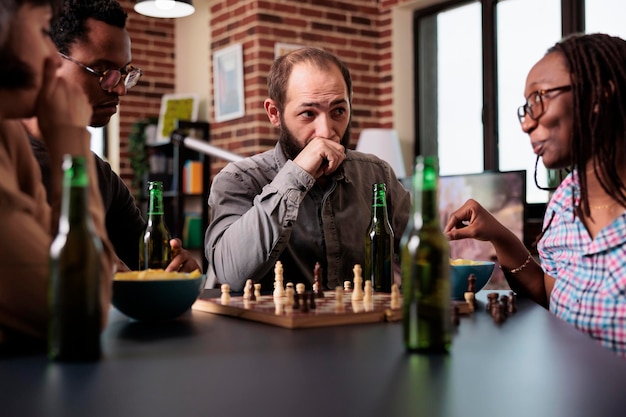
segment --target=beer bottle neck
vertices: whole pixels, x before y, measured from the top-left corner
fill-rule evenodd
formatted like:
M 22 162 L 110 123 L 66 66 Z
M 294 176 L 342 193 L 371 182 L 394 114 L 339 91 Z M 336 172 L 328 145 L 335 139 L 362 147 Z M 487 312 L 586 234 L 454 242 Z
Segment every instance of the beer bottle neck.
M 88 187 L 89 179 L 87 174 L 85 156 L 70 157 L 69 155 L 64 158 L 63 168 L 64 170 L 61 211 L 59 221 L 59 231 L 67 233 L 70 228 L 89 225 L 88 206 Z

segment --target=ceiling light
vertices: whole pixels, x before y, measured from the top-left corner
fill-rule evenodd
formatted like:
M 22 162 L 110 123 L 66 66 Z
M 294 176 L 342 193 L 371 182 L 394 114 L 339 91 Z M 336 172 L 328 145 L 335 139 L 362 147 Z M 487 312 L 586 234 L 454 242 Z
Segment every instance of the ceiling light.
M 138 0 L 133 9 L 138 13 L 149 17 L 166 18 L 176 18 L 188 16 L 194 13 L 195 9 L 192 4 L 192 0 Z

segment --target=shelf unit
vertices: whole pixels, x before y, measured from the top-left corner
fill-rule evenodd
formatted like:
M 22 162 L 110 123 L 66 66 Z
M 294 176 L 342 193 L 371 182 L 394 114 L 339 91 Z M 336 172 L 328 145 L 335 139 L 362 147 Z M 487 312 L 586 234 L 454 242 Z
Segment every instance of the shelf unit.
M 169 142 L 147 145 L 147 152 L 152 160 L 151 167 L 146 177 L 146 181 L 162 181 L 164 185 L 163 189 L 165 220 L 172 237 L 183 240 L 186 216 L 190 212 L 197 212 L 200 216 L 200 226 L 199 247 L 189 247 L 185 246 L 202 266 L 204 272 L 208 269 L 208 262 L 204 256 L 203 241 L 209 218 L 208 199 L 210 188 L 210 157 L 200 152 L 187 148 L 184 144 L 184 138 L 189 137 L 198 138 L 208 143 L 210 135 L 210 127 L 208 122 L 178 121 L 176 127 L 171 134 Z M 202 192 L 197 194 L 191 194 L 183 192 L 183 174 L 185 163 L 190 160 L 202 162 Z M 145 204 L 142 204 L 142 210 L 145 215 Z

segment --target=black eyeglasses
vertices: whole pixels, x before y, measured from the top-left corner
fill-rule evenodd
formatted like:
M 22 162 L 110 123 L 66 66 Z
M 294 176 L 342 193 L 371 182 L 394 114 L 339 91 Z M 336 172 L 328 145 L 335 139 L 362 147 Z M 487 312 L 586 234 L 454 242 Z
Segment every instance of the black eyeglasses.
M 554 97 L 558 94 L 550 94 L 557 92 L 563 92 L 570 91 L 572 88 L 571 84 L 563 86 L 535 91 L 528 96 L 526 103 L 518 108 L 517 115 L 520 122 L 522 125 L 526 120 L 526 116 L 535 121 L 539 119 L 544 113 L 546 109 L 543 98 L 545 97 L 550 98 Z
M 76 64 L 88 72 L 99 77 L 99 83 L 101 88 L 106 91 L 110 91 L 118 85 L 120 81 L 124 81 L 125 88 L 128 90 L 136 85 L 142 74 L 142 70 L 131 65 L 127 65 L 126 67 L 119 69 L 110 69 L 103 71 L 98 71 L 80 62 L 75 60 L 69 56 L 62 53 L 58 52 L 61 57 Z

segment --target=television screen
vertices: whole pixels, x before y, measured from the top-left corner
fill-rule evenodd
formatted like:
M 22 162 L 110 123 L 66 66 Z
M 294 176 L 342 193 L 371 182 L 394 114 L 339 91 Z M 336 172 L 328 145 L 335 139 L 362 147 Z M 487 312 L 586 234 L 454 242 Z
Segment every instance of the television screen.
M 495 218 L 512 231 L 523 242 L 524 234 L 526 195 L 526 171 L 494 172 L 486 172 L 475 174 L 440 176 L 439 210 L 442 227 L 446 224 L 450 214 L 460 207 L 464 202 L 471 198 L 477 201 L 493 214 Z M 450 242 L 451 259 L 490 260 L 497 262 L 494 247 L 488 242 L 484 242 L 473 239 L 466 239 Z M 508 285 L 500 268 L 496 267 L 486 289 L 509 289 Z

